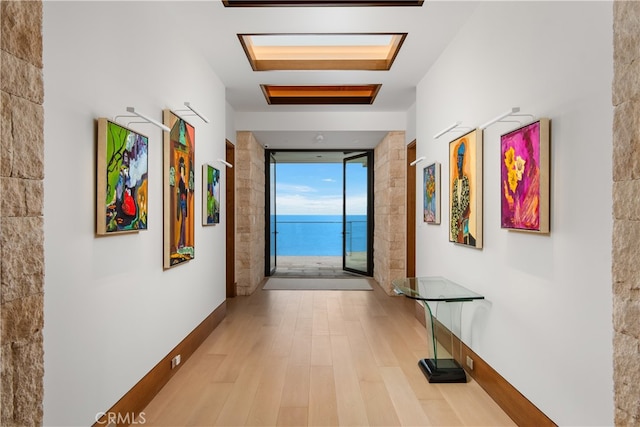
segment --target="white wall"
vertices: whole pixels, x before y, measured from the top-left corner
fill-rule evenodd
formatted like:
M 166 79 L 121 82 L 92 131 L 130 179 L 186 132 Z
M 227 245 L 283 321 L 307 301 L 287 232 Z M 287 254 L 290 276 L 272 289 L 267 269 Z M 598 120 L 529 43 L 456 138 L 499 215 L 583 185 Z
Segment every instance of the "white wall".
M 236 142 L 235 112 L 232 106 L 228 103 L 226 103 L 226 116 L 225 120 L 226 126 L 226 139 L 230 141 L 231 143 L 235 144 Z
M 316 112 L 242 112 L 238 111 L 235 115 L 236 119 L 235 124 L 237 130 L 268 131 L 318 131 L 381 131 L 404 130 L 407 124 L 406 112 L 368 112 L 336 111 L 324 112 L 320 115 Z
M 174 21 L 169 22 L 156 13 L 164 5 L 154 2 L 44 2 L 45 150 L 45 378 L 44 425 L 93 425 L 97 413 L 108 409 L 208 315 L 225 300 L 225 215 L 218 226 L 201 227 L 201 185 L 196 185 L 195 234 L 195 259 L 165 272 L 162 266 L 162 131 L 152 125 L 132 123 L 131 127 L 149 137 L 149 230 L 135 234 L 95 238 L 95 118 L 126 114 L 126 106 L 132 106 L 160 121 L 163 108 L 181 109 L 184 101 L 189 101 L 213 121 L 208 125 L 194 117 L 186 117 L 196 128 L 196 168 L 224 157 L 225 137 L 225 88 L 203 59 L 181 40 L 186 29 Z M 224 186 L 226 169 L 217 163 Z M 122 118 L 123 125 L 132 119 Z
M 410 108 L 407 113 L 407 121 L 405 133 L 405 140 L 407 144 L 413 142 L 416 138 L 416 104 L 414 103 Z
M 417 155 L 442 163 L 442 225 L 417 224 L 417 274 L 422 275 L 443 275 L 486 296 L 486 302 L 468 304 L 463 311 L 463 340 L 558 425 L 613 425 L 611 248 L 612 124 L 611 90 L 612 72 L 612 2 L 490 2 L 481 4 L 417 88 Z M 458 134 L 449 134 L 434 141 L 433 135 L 459 119 L 466 126 L 477 126 L 516 105 L 524 112 L 551 119 L 551 232 L 548 237 L 500 230 L 499 191 L 499 136 L 518 125 L 509 122 L 488 127 L 484 135 L 484 249 L 477 250 L 448 243 L 448 142 Z M 422 183 L 418 178 L 418 211 L 422 202 Z

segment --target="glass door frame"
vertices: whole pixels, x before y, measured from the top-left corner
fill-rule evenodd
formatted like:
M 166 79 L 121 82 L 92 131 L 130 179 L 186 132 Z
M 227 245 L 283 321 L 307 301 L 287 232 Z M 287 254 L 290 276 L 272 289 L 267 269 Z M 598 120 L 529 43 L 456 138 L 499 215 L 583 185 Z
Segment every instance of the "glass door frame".
M 277 218 L 276 214 L 277 210 L 276 201 L 276 167 L 277 163 L 274 154 L 271 150 L 265 150 L 265 242 L 265 276 L 271 276 L 275 273 L 277 266 Z
M 374 192 L 373 188 L 374 180 L 374 150 L 363 150 L 364 152 L 353 156 L 345 157 L 343 160 L 343 253 L 342 261 L 343 265 L 343 270 L 354 273 L 369 276 L 373 276 L 373 248 L 374 226 Z M 347 235 L 347 214 L 346 210 L 347 206 L 347 162 L 356 159 L 362 158 L 366 157 L 367 173 L 367 200 L 366 215 L 367 221 L 366 232 L 367 236 L 366 251 L 366 271 L 358 270 L 353 268 L 347 267 L 347 247 L 346 243 Z
M 277 265 L 277 248 L 276 243 L 277 225 L 275 220 L 271 225 L 271 204 L 273 199 L 274 216 L 277 209 L 275 201 L 275 184 L 271 195 L 271 179 L 275 183 L 276 171 L 271 172 L 271 159 L 277 164 L 274 154 L 281 152 L 341 152 L 346 156 L 343 160 L 343 252 L 342 260 L 343 270 L 372 277 L 373 273 L 373 250 L 374 228 L 374 149 L 368 149 L 265 149 L 265 253 L 265 277 L 274 275 Z M 344 160 L 353 157 L 367 156 L 367 268 L 367 272 L 345 268 L 345 242 L 344 234 L 345 221 L 344 176 Z M 271 269 L 271 238 L 273 241 L 275 262 Z M 354 156 L 349 155 L 349 153 L 359 153 Z

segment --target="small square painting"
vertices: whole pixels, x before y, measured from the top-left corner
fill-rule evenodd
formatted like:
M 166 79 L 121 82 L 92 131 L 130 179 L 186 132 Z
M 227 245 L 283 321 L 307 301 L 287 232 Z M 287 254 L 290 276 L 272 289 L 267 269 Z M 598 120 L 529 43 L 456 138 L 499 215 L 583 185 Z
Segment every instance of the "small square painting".
M 423 171 L 423 179 L 424 197 L 423 201 L 424 205 L 423 214 L 424 223 L 436 224 L 440 224 L 440 164 L 436 162 L 425 167 Z
M 220 223 L 220 171 L 211 165 L 203 164 L 203 225 L 212 225 Z

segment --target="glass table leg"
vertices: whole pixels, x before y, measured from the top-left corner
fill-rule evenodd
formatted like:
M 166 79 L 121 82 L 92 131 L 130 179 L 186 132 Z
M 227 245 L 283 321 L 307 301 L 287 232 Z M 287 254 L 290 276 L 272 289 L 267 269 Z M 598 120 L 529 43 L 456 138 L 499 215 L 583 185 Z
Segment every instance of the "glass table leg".
M 440 302 L 436 303 L 436 316 L 433 316 L 431 309 L 428 302 L 422 301 L 425 311 L 425 317 L 428 341 L 431 353 L 428 358 L 422 359 L 418 362 L 420 368 L 430 383 L 463 383 L 467 382 L 466 374 L 463 368 L 454 358 L 456 353 L 461 357 L 461 348 L 455 348 L 453 336 L 456 331 L 460 335 L 461 309 L 461 303 L 454 302 L 452 303 L 441 302 L 446 305 L 446 309 L 441 311 L 440 315 L 444 318 L 448 318 L 444 323 L 437 320 L 437 315 Z M 443 357 L 444 350 L 448 350 L 451 355 L 451 358 Z M 440 344 L 444 348 L 438 349 L 439 341 L 445 341 Z

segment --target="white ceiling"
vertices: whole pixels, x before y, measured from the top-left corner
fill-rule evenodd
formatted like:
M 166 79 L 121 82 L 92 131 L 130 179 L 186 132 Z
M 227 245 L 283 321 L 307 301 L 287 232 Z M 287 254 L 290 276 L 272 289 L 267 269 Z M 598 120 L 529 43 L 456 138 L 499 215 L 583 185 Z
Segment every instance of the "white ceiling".
M 476 6 L 478 2 L 444 1 L 426 0 L 421 7 L 288 7 L 266 8 L 224 7 L 221 1 L 174 2 L 163 3 L 166 12 L 182 17 L 181 22 L 188 22 L 188 28 L 183 35 L 193 49 L 198 49 L 226 87 L 227 102 L 238 112 L 336 112 L 407 112 L 415 102 L 415 89 L 419 82 L 456 34 Z M 409 33 L 390 71 L 253 71 L 236 36 L 240 33 L 381 33 L 404 32 Z M 355 106 L 296 106 L 268 105 L 260 89 L 261 84 L 287 85 L 360 84 L 383 84 L 373 105 Z M 314 138 L 321 129 L 290 134 L 286 128 L 281 131 L 259 132 L 255 134 L 260 143 L 282 148 L 318 148 Z M 373 148 L 380 140 L 380 132 L 347 132 L 326 132 L 325 138 L 326 143 L 339 141 L 343 148 Z
M 278 151 L 274 153 L 274 157 L 278 163 L 342 163 L 344 159 L 364 154 L 364 151 Z M 366 164 L 366 156 L 358 161 Z
M 345 148 L 356 149 L 367 149 L 375 147 L 384 137 L 388 133 L 383 131 L 364 131 L 324 131 L 320 132 L 316 131 L 253 131 L 255 137 L 259 141 L 267 148 L 273 149 L 277 148 L 282 149 L 298 148 L 302 147 L 306 149 L 341 149 Z

